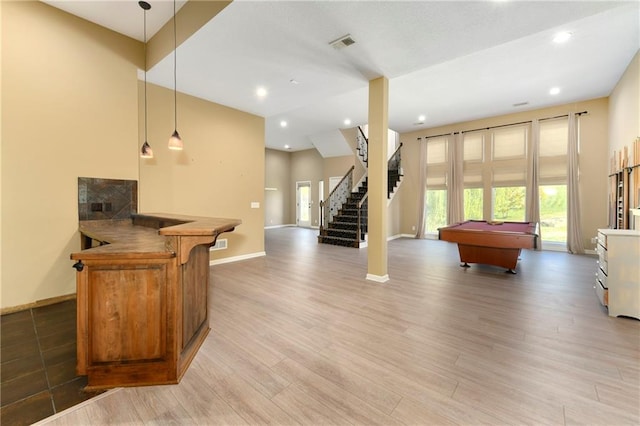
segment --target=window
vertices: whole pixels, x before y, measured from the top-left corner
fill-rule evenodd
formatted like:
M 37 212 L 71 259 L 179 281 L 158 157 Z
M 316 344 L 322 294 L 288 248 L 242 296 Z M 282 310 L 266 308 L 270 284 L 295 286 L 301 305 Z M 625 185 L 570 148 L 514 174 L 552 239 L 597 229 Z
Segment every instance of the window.
M 511 127 L 494 129 L 492 133 L 493 146 L 492 153 L 492 158 L 495 160 L 499 160 L 520 158 L 524 159 L 526 156 L 526 139 L 528 126 L 513 126 Z
M 441 189 L 431 190 L 427 189 L 426 194 L 426 232 L 431 233 L 437 233 L 439 228 L 447 225 L 447 191 Z
M 475 132 L 473 133 L 468 133 L 464 134 L 463 143 L 463 160 L 466 162 L 479 162 L 483 161 L 484 155 L 484 134 Z
M 483 216 L 483 188 L 464 188 L 464 220 L 482 220 Z
M 440 164 L 446 164 L 447 160 L 447 138 L 435 138 L 427 140 L 427 164 L 431 165 Z
M 525 221 L 525 197 L 526 191 L 524 186 L 511 186 L 509 187 L 501 187 L 493 188 L 492 205 L 493 219 L 503 221 Z
M 540 174 L 540 184 L 561 184 L 566 183 L 567 169 L 568 129 L 568 123 L 566 119 L 560 120 L 547 120 L 540 122 L 539 156 Z
M 463 133 L 464 220 L 475 220 L 490 219 L 502 221 L 525 221 L 526 205 L 527 158 L 529 150 L 530 124 L 524 124 Z M 567 229 L 567 167 L 568 123 L 566 118 L 539 121 L 539 162 L 540 224 L 543 241 L 548 242 L 565 242 Z M 427 193 L 425 201 L 427 208 L 427 232 L 436 232 L 438 227 L 445 226 L 447 218 L 448 160 L 448 136 L 427 139 Z
M 568 121 L 566 118 L 540 121 L 539 158 L 540 175 L 539 182 L 540 226 L 542 240 L 546 242 L 562 243 L 566 242 L 567 236 L 567 165 L 568 135 Z
M 540 185 L 540 227 L 542 237 L 544 241 L 555 242 L 566 242 L 567 230 L 567 185 Z
M 425 197 L 425 204 L 426 212 L 425 216 L 426 226 L 426 232 L 431 233 L 436 233 L 439 227 L 447 226 L 447 191 L 448 139 L 445 137 L 427 139 L 427 189 Z

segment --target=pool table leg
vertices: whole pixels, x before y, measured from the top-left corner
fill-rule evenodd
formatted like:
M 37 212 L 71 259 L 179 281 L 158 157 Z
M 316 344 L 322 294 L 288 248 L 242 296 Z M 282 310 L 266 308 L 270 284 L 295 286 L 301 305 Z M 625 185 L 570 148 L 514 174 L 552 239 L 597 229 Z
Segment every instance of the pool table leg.
M 460 267 L 469 268 L 470 266 L 467 262 L 463 262 L 465 263 L 460 264 Z

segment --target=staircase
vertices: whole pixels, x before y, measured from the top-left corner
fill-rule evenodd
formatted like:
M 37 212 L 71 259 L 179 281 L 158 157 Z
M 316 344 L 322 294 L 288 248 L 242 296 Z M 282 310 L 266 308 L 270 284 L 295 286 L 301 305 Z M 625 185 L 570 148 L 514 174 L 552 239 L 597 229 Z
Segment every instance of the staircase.
M 335 245 L 358 248 L 363 241 L 364 243 L 367 230 L 367 181 L 365 180 L 355 192 L 351 192 L 342 206 L 329 222 L 327 227 L 322 229 L 318 238 L 318 242 Z
M 353 165 L 326 200 L 321 202 L 320 233 L 318 237 L 318 242 L 328 244 L 358 248 L 363 246 L 366 242 L 368 218 L 368 179 L 366 175 L 356 189 L 352 191 L 353 173 Z M 402 178 L 400 152 L 402 142 L 388 162 L 388 173 L 387 198 L 391 199 Z M 367 163 L 367 141 L 362 131 L 359 127 L 357 155 L 365 167 Z

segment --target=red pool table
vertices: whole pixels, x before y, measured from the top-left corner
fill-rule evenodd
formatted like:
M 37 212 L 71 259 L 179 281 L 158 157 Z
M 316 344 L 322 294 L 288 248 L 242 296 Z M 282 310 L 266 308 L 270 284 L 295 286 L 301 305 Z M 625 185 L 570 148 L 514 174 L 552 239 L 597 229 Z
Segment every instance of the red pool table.
M 507 268 L 507 272 L 515 274 L 515 269 L 521 249 L 533 249 L 537 247 L 538 232 L 536 223 L 524 222 L 493 222 L 471 220 L 445 227 L 439 228 L 439 239 L 457 243 L 462 267 L 469 267 L 469 263 L 476 263 L 492 265 Z

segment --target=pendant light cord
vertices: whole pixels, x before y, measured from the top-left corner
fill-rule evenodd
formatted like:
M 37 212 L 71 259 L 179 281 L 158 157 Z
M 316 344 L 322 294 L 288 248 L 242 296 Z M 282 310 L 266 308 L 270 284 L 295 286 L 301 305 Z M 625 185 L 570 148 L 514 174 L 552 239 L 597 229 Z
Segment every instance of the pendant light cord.
M 146 10 L 144 10 L 144 58 L 145 56 L 144 63 L 144 106 L 145 126 L 144 124 L 145 143 L 148 143 L 147 138 L 147 49 L 146 26 Z
M 176 75 L 177 69 L 177 47 L 176 24 L 176 1 L 174 0 L 173 3 L 173 15 L 174 37 L 174 123 L 175 129 L 177 132 L 177 79 Z

